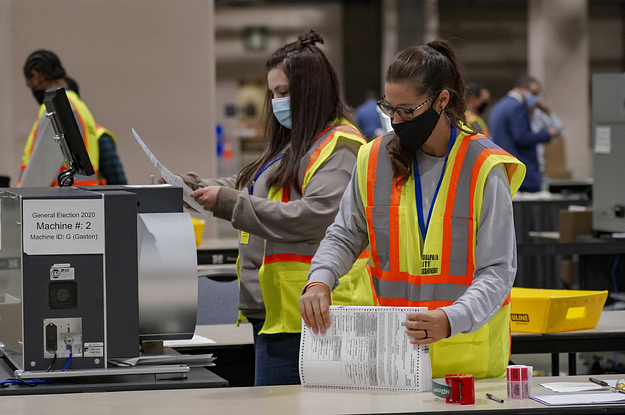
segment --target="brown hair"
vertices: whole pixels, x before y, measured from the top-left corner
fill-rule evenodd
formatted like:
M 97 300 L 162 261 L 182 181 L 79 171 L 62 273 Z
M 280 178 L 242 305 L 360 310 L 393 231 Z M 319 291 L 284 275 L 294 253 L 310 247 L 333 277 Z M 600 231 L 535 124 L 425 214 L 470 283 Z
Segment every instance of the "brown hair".
M 466 107 L 465 97 L 466 89 L 463 71 L 454 48 L 448 40 L 438 39 L 423 46 L 416 46 L 410 47 L 400 52 L 391 63 L 387 71 L 385 79 L 386 83 L 407 83 L 413 86 L 417 95 L 438 96 L 443 90 L 447 90 L 450 95 L 449 102 L 445 109 L 446 114 L 450 117 L 451 121 L 458 129 L 468 132 L 472 132 L 472 130 L 463 125 L 467 124 L 465 115 Z M 389 152 L 390 159 L 394 175 L 394 182 L 400 185 L 404 184 L 412 174 L 414 153 L 400 141 L 396 134 L 389 142 L 386 147 Z
M 324 53 L 314 44 L 319 43 L 323 44 L 323 38 L 310 29 L 296 41 L 288 44 L 274 52 L 267 62 L 267 71 L 276 68 L 281 68 L 289 79 L 289 83 L 292 129 L 287 129 L 278 122 L 272 111 L 272 92 L 268 89 L 265 97 L 264 114 L 266 127 L 264 136 L 265 148 L 261 156 L 242 170 L 237 179 L 237 187 L 241 188 L 250 185 L 256 172 L 280 154 L 290 142 L 290 146 L 284 153 L 284 157 L 268 178 L 267 187 L 289 188 L 293 186 L 301 195 L 301 185 L 298 181 L 299 164 L 304 155 L 308 152 L 318 135 L 336 119 L 345 118 L 353 122 L 351 112 L 341 96 L 340 86 L 336 72 Z

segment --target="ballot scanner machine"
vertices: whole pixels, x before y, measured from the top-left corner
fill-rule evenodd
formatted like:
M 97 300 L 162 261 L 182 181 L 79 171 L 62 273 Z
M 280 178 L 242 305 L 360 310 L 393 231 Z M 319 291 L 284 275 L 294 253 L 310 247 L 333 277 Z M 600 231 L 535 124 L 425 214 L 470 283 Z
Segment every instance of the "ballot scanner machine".
M 72 187 L 76 173 L 87 177 L 94 173 L 64 89 L 47 90 L 44 101 L 68 169 L 60 173 L 57 180 L 61 187 L 0 189 L 0 352 L 12 364 L 17 379 L 40 379 L 77 376 L 104 376 L 122 373 L 184 373 L 191 369 L 185 364 L 155 365 L 140 368 L 125 363 L 140 355 L 142 343 L 157 340 L 182 340 L 192 338 L 195 328 L 197 309 L 197 257 L 192 221 L 188 213 L 183 213 L 182 189 L 168 185 L 148 186 L 114 186 Z
M 55 359 L 72 357 L 71 369 L 107 369 L 110 361 L 139 356 L 140 341 L 192 338 L 195 327 L 197 308 L 197 272 L 196 253 L 191 219 L 182 209 L 181 189 L 169 186 L 125 188 L 114 186 L 87 188 L 39 188 L 5 189 L 0 192 L 0 339 L 2 352 L 20 371 L 45 371 Z

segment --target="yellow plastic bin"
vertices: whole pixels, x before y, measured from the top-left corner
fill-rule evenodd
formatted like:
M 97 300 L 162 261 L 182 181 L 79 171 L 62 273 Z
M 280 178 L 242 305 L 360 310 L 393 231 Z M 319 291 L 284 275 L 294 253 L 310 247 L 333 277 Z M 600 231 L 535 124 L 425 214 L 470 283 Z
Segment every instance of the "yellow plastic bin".
M 195 237 L 196 245 L 198 246 L 201 244 L 202 240 L 205 223 L 205 220 L 192 217 L 193 226 Z
M 511 293 L 511 330 L 517 332 L 540 333 L 554 333 L 594 328 L 598 322 L 609 291 L 560 290 L 521 288 L 513 287 Z

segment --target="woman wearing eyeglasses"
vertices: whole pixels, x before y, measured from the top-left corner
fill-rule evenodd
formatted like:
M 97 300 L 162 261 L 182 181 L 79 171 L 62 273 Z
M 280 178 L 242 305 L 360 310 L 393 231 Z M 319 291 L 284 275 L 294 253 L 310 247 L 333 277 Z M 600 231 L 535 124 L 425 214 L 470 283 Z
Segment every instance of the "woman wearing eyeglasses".
M 265 133 L 266 146 L 262 155 L 238 174 L 228 179 L 203 180 L 191 172 L 183 178 L 195 190 L 191 195 L 216 217 L 230 221 L 240 232 L 238 269 L 240 281 L 239 310 L 253 325 L 255 350 L 255 385 L 299 384 L 298 364 L 301 321 L 297 301 L 305 284 L 311 260 L 338 210 L 340 199 L 350 179 L 358 150 L 366 142 L 354 125 L 348 108 L 342 99 L 337 76 L 331 64 L 316 43 L 324 43 L 319 35 L 311 31 L 277 50 L 267 61 L 268 88 L 265 103 L 266 128 Z M 348 305 L 374 305 L 370 278 L 366 268 L 369 255 L 363 255 L 351 268 L 342 287 L 333 293 L 333 302 Z
M 331 303 L 330 291 L 342 284 L 342 276 L 367 245 L 371 245 L 370 262 L 375 293 L 380 304 L 386 306 L 421 306 L 430 309 L 425 313 L 411 313 L 405 324 L 412 344 L 430 345 L 433 376 L 440 377 L 452 373 L 469 373 L 478 378 L 503 376 L 509 359 L 510 343 L 509 319 L 510 314 L 509 295 L 516 274 L 516 250 L 511 197 L 519 188 L 525 173 L 524 165 L 484 137 L 475 133 L 465 120 L 465 84 L 455 50 L 448 41 L 438 40 L 424 46 L 407 48 L 396 56 L 386 72 L 385 96 L 379 102 L 380 109 L 392 118 L 393 131 L 364 146 L 359 153 L 356 167 L 334 223 L 329 228 L 312 262 L 308 284 L 300 300 L 300 311 L 306 325 L 316 332 L 324 332 L 330 325 L 328 307 Z

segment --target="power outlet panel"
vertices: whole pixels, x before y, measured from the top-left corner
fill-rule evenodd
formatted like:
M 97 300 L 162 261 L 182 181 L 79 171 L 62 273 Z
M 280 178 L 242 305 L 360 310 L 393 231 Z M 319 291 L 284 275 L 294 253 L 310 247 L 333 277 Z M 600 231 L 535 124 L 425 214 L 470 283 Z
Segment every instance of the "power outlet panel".
M 44 358 L 54 358 L 55 353 L 58 358 L 69 358 L 70 354 L 69 346 L 71 346 L 73 357 L 82 357 L 83 350 L 82 337 L 82 318 L 58 318 L 54 319 L 43 319 L 44 348 Z

